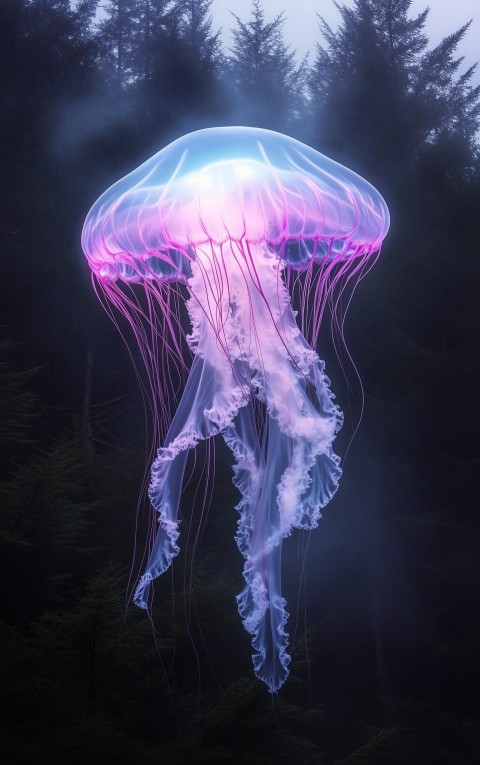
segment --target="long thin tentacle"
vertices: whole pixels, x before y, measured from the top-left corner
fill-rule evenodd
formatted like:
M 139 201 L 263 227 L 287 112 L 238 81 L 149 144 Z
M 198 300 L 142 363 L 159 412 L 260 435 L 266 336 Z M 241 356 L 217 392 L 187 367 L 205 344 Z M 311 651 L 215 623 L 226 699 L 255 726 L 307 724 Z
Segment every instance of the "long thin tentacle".
M 134 601 L 140 608 L 148 608 L 150 584 L 169 567 L 174 556 L 178 555 L 178 511 L 188 453 L 199 441 L 207 439 L 219 432 L 235 415 L 240 407 L 245 403 L 242 392 L 234 383 L 231 369 L 227 364 L 220 371 L 201 356 L 196 355 L 182 397 L 165 439 L 165 445 L 159 449 L 151 470 L 149 496 L 153 507 L 158 513 L 159 528 L 142 575 L 134 595 Z M 226 385 L 225 374 L 230 374 L 229 386 Z

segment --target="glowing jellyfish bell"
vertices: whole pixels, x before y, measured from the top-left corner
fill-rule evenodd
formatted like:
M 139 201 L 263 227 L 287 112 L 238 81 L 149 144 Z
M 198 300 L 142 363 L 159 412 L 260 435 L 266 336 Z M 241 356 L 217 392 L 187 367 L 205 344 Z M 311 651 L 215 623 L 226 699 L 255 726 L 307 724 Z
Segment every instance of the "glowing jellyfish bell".
M 130 320 L 152 383 L 155 425 L 163 434 L 163 443 L 152 466 L 149 495 L 159 521 L 134 598 L 139 607 L 149 607 L 152 581 L 167 569 L 178 550 L 178 509 L 188 450 L 219 432 L 235 456 L 234 482 L 241 495 L 236 541 L 244 559 L 245 587 L 236 600 L 245 627 L 253 637 L 255 674 L 275 693 L 288 676 L 288 663 L 285 602 L 281 594 L 281 542 L 294 528 L 311 529 L 317 525 L 321 511 L 337 489 L 341 470 L 331 445 L 343 420 L 315 349 L 323 314 L 328 305 L 342 334 L 341 306 L 347 283 L 355 283 L 373 261 L 389 228 L 389 214 L 384 200 L 370 184 L 351 171 L 292 138 L 264 129 L 229 127 L 197 131 L 175 141 L 107 190 L 91 208 L 83 229 L 82 246 L 98 286 L 109 301 Z M 168 389 L 178 377 L 172 370 L 186 364 L 181 325 L 181 300 L 187 289 L 191 333 L 186 337 L 194 359 L 173 419 L 168 410 Z M 291 307 L 291 290 L 296 290 L 300 306 L 298 316 Z

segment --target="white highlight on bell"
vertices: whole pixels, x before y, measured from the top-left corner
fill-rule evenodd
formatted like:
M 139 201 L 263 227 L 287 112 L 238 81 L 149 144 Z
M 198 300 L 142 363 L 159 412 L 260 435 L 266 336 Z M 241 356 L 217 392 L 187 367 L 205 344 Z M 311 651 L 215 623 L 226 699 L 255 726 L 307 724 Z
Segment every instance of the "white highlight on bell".
M 237 177 L 241 180 L 251 180 L 259 175 L 261 168 L 261 166 L 256 162 L 251 161 L 247 162 L 247 160 L 244 164 L 240 164 L 236 162 L 234 167 L 234 171 Z

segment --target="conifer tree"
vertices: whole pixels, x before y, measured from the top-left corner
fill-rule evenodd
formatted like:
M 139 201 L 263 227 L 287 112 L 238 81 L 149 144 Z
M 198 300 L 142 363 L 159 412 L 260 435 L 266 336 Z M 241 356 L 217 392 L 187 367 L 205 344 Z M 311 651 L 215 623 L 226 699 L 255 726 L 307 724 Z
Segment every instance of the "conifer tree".
M 139 22 L 138 3 L 134 0 L 109 0 L 104 10 L 105 17 L 99 25 L 98 38 L 101 50 L 102 62 L 107 78 L 115 82 L 120 89 L 125 87 L 135 75 L 134 65 L 135 55 L 135 46 L 134 41 L 138 40 L 139 28 Z
M 205 73 L 217 74 L 222 62 L 222 55 L 220 39 L 220 29 L 214 33 L 211 14 L 212 0 L 183 0 L 180 4 L 182 9 L 181 24 L 180 23 L 182 46 L 184 51 L 192 61 L 196 62 L 197 67 Z
M 169 59 L 173 56 L 179 44 L 180 33 L 179 29 L 181 10 L 177 2 L 172 4 L 172 0 L 141 0 L 137 5 L 137 32 L 134 42 L 135 50 L 132 56 L 133 80 L 147 82 L 158 77 L 158 73 L 167 68 Z
M 446 139 L 461 140 L 465 146 L 474 149 L 480 111 L 480 88 L 472 85 L 473 66 L 461 74 L 462 57 L 457 57 L 457 49 L 469 26 L 464 25 L 431 50 L 424 30 L 429 9 L 411 17 L 411 0 L 355 0 L 353 7 L 337 4 L 342 18 L 338 29 L 333 30 L 324 20 L 320 20 L 323 42 L 317 46 L 316 58 L 309 77 L 312 111 L 314 115 L 313 133 L 315 140 L 346 160 L 356 157 L 369 157 L 372 164 L 382 167 L 384 176 L 395 170 L 397 175 L 416 163 L 424 149 Z
M 245 123 L 280 130 L 293 132 L 298 124 L 303 103 L 306 62 L 297 63 L 294 52 L 289 49 L 284 40 L 283 29 L 286 20 L 281 13 L 270 22 L 266 21 L 264 12 L 259 0 L 254 0 L 250 19 L 244 23 L 235 13 L 236 26 L 233 30 L 233 45 L 229 58 L 229 69 L 233 90 L 232 95 L 235 100 L 234 110 Z

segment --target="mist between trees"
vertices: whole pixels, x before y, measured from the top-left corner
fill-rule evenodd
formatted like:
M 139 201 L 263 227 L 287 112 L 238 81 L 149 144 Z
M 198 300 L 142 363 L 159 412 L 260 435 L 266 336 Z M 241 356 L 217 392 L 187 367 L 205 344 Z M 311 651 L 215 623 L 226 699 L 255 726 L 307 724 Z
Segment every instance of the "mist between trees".
M 319 18 L 318 46 L 301 62 L 285 43 L 287 16 L 270 17 L 267 3 L 246 4 L 242 17 L 232 16 L 232 48 L 227 50 L 210 20 L 210 0 L 134 1 L 3 0 L 0 5 L 1 119 L 2 364 L 0 368 L 1 460 L 0 471 L 1 530 L 4 595 L 0 673 L 4 694 L 0 743 L 8 762 L 90 763 L 216 762 L 472 764 L 478 756 L 478 583 L 479 259 L 480 162 L 478 142 L 480 93 L 457 51 L 468 24 L 432 47 L 425 32 L 426 11 L 413 16 L 409 0 L 358 0 L 341 10 L 339 27 L 332 29 Z M 155 606 L 156 642 L 145 615 L 125 607 L 138 491 L 147 459 L 148 435 L 138 384 L 125 346 L 95 300 L 79 242 L 82 223 L 91 204 L 106 187 L 181 134 L 210 125 L 254 125 L 288 133 L 359 172 L 381 191 L 390 207 L 392 227 L 378 264 L 358 289 L 346 322 L 346 335 L 367 392 L 364 420 L 349 453 L 343 486 L 309 543 L 305 597 L 288 623 L 295 653 L 295 673 L 274 705 L 250 672 L 250 643 L 236 620 L 235 595 L 241 587 L 241 563 L 231 541 L 236 521 L 228 458 L 219 450 L 218 459 L 225 469 L 197 544 L 194 490 L 184 492 L 185 551 L 169 580 L 159 583 Z M 360 395 L 346 358 L 339 364 L 326 332 L 322 352 L 347 420 L 340 441 L 344 453 L 360 411 Z M 285 556 L 295 603 L 300 582 L 295 542 Z M 140 507 L 140 548 L 150 509 Z

